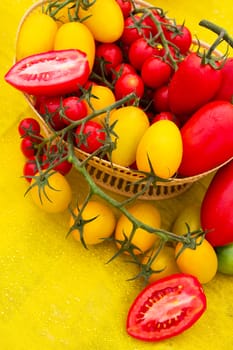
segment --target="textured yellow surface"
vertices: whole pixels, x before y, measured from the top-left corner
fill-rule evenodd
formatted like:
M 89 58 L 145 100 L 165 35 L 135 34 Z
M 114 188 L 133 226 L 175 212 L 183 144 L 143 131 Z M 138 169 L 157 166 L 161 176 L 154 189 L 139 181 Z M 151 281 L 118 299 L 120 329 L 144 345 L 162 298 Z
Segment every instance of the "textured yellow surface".
M 14 52 L 14 40 L 18 23 L 24 12 L 33 2 L 28 0 L 0 1 L 0 53 L 1 61 L 0 67 L 1 81 L 0 100 L 1 136 L 0 140 L 1 160 L 0 205 L 0 346 L 1 350 L 110 350 L 145 350 L 149 349 L 166 350 L 190 349 L 209 350 L 225 350 L 233 347 L 233 279 L 219 274 L 213 281 L 204 287 L 207 296 L 208 306 L 206 313 L 192 328 L 176 338 L 154 344 L 140 342 L 128 337 L 125 331 L 125 321 L 129 306 L 142 287 L 139 282 L 127 282 L 126 280 L 137 272 L 120 258 L 108 265 L 104 264 L 114 252 L 114 247 L 106 244 L 86 251 L 70 238 L 66 240 L 68 214 L 51 215 L 40 212 L 24 194 L 27 186 L 25 180 L 20 178 L 24 160 L 19 151 L 19 138 L 17 132 L 18 119 L 30 114 L 22 95 L 4 83 L 3 76 L 12 64 Z M 232 34 L 232 0 L 175 1 L 156 1 L 156 4 L 168 10 L 170 16 L 186 22 L 202 38 L 208 41 L 211 35 L 198 26 L 199 20 L 206 18 L 224 26 Z M 169 227 L 178 211 L 187 203 L 201 200 L 209 179 L 205 179 L 202 183 L 195 184 L 184 195 L 158 203 L 162 214 L 164 227 Z M 75 198 L 81 198 L 85 193 L 85 183 L 74 170 L 69 176 Z

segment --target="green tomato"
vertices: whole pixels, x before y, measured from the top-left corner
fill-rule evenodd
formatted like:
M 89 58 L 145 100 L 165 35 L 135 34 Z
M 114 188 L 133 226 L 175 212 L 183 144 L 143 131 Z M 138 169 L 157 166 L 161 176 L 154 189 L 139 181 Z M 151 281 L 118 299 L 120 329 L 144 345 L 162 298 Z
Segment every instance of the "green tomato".
M 233 243 L 223 246 L 219 247 L 217 247 L 216 250 L 218 261 L 218 271 L 221 273 L 229 275 L 233 275 Z
M 200 205 L 196 204 L 192 204 L 187 206 L 179 213 L 174 222 L 171 229 L 172 232 L 178 235 L 183 235 L 187 233 L 188 231 L 187 224 L 189 227 L 191 232 L 192 231 L 198 230 L 201 228 L 200 217 Z

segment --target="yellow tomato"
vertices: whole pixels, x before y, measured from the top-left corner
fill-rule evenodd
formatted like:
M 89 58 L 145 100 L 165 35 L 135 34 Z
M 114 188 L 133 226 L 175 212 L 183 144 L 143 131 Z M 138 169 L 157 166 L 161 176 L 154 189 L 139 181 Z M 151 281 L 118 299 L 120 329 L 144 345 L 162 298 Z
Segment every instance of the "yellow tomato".
M 151 125 L 144 134 L 140 141 L 137 149 L 136 158 L 136 163 L 139 170 L 149 172 L 151 171 L 150 167 L 150 163 L 151 163 L 154 173 L 158 176 L 166 179 L 173 176 L 177 171 L 181 162 L 182 158 L 183 149 L 182 140 L 181 134 L 179 129 L 173 121 L 167 120 L 160 120 Z
M 191 204 L 184 207 L 180 213 L 179 213 L 174 222 L 171 229 L 172 232 L 178 235 L 183 235 L 187 233 L 188 231 L 187 224 L 189 227 L 190 231 L 195 231 L 201 229 L 200 214 L 200 205 L 195 204 Z
M 129 213 L 130 213 L 137 219 L 145 224 L 149 225 L 156 230 L 156 228 L 160 228 L 161 223 L 161 219 L 160 214 L 157 208 L 153 204 L 141 202 L 137 203 L 128 208 Z M 139 249 L 134 249 L 134 254 L 138 254 L 143 253 L 150 249 L 155 243 L 158 239 L 157 235 L 153 233 L 149 233 L 145 230 L 139 227 L 135 232 L 132 239 L 131 243 Z M 132 223 L 124 214 L 120 216 L 117 222 L 115 230 L 115 240 L 116 238 L 118 249 L 123 245 L 118 241 L 125 242 L 125 235 L 128 239 L 132 232 Z
M 103 239 L 110 237 L 113 233 L 116 224 L 116 220 L 115 215 L 111 207 L 100 201 L 94 200 L 90 200 L 82 212 L 82 220 L 91 220 L 84 225 L 82 234 L 77 228 L 73 227 L 75 221 L 73 216 L 70 217 L 69 227 L 74 229 L 71 232 L 75 240 L 80 242 L 82 237 L 86 245 L 94 245 L 103 242 Z M 77 217 L 79 210 L 78 212 L 78 208 L 75 208 L 74 213 Z
M 49 15 L 42 13 L 32 13 L 23 23 L 17 40 L 16 47 L 16 59 L 19 60 L 28 56 L 52 50 L 54 45 L 55 36 L 58 28 L 56 22 Z
M 90 101 L 91 106 L 86 102 L 88 110 L 88 114 L 90 114 L 94 111 L 96 111 L 107 107 L 115 102 L 115 97 L 111 89 L 105 86 L 95 85 L 93 85 L 91 91 L 92 98 L 91 96 Z M 92 119 L 94 121 L 100 123 L 102 123 L 107 114 L 108 113 L 103 113 Z
M 94 38 L 87 26 L 79 22 L 69 22 L 61 25 L 58 30 L 55 37 L 54 48 L 55 50 L 76 49 L 86 52 L 91 71 L 93 66 L 95 55 L 95 43 Z
M 114 130 L 117 136 L 112 135 L 112 140 L 116 142 L 116 149 L 112 153 L 112 162 L 122 166 L 130 166 L 135 162 L 136 158 L 136 151 L 139 143 L 142 137 L 145 132 L 149 127 L 149 120 L 147 116 L 141 108 L 134 106 L 128 106 L 126 107 L 122 107 L 114 111 L 113 112 L 110 117 L 110 125 L 116 122 Z
M 217 256 L 214 249 L 206 239 L 204 239 L 201 244 L 196 246 L 196 249 L 187 248 L 178 256 L 177 260 L 177 264 L 181 272 L 190 274 L 196 276 L 200 282 L 200 283 L 204 284 L 209 282 L 213 279 L 216 274 L 218 265 Z M 182 243 L 179 242 L 176 246 L 175 251 L 176 257 L 182 246 Z
M 151 264 L 149 264 L 150 268 L 154 271 L 149 277 L 148 282 L 151 283 L 157 280 L 170 275 L 176 273 L 180 272 L 175 259 L 175 252 L 173 247 L 169 246 L 165 246 L 159 253 L 157 257 L 153 260 Z M 144 258 L 142 262 L 143 264 L 147 264 L 149 263 L 151 258 L 153 259 L 153 254 L 152 252 L 148 252 L 146 256 Z
M 80 8 L 79 15 L 81 19 L 88 17 L 83 23 L 85 23 L 93 34 L 94 38 L 98 41 L 104 43 L 111 43 L 117 41 L 121 36 L 123 32 L 124 26 L 124 18 L 121 10 L 119 6 L 115 0 L 96 0 L 93 5 L 86 10 Z
M 42 172 L 41 174 L 32 179 L 30 192 L 32 200 L 38 207 L 46 212 L 53 213 L 57 213 L 62 212 L 67 209 L 71 201 L 72 197 L 72 193 L 71 188 L 68 182 L 64 176 L 58 172 L 50 171 L 52 172 L 46 173 Z
M 60 8 L 58 12 L 57 11 L 55 15 L 54 17 L 57 22 L 59 28 L 62 24 L 69 22 L 70 22 L 76 18 L 75 7 L 70 3 L 68 3 L 68 4 Z M 52 7 L 51 12 L 54 10 Z M 57 10 L 57 8 L 55 9 Z

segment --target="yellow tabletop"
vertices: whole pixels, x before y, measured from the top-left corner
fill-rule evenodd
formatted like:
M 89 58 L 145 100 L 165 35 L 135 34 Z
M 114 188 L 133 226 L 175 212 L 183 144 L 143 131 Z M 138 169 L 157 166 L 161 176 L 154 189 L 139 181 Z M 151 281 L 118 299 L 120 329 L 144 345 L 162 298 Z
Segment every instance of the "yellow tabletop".
M 114 251 L 114 247 L 108 244 L 103 245 L 86 250 L 70 238 L 66 240 L 68 213 L 52 215 L 41 212 L 32 203 L 29 196 L 23 197 L 27 186 L 26 181 L 21 178 L 24 159 L 19 150 L 19 137 L 17 131 L 17 125 L 20 118 L 31 115 L 23 96 L 4 82 L 3 77 L 12 64 L 14 55 L 15 35 L 20 18 L 33 1 L 28 0 L 12 1 L 6 0 L 0 2 L 0 55 L 1 59 L 0 70 L 1 88 L 0 97 L 1 139 L 0 226 L 1 241 L 0 246 L 0 350 L 7 350 L 110 350 L 145 350 L 149 349 L 166 350 L 225 350 L 233 347 L 233 279 L 220 274 L 212 281 L 204 287 L 208 303 L 207 311 L 193 327 L 181 335 L 160 343 L 145 343 L 130 338 L 125 332 L 125 322 L 129 306 L 142 287 L 141 283 L 125 281 L 135 274 L 134 267 L 127 264 L 120 258 L 107 265 L 105 264 Z M 170 17 L 176 17 L 178 22 L 185 22 L 200 39 L 211 40 L 214 36 L 209 32 L 198 26 L 198 22 L 204 18 L 223 26 L 232 34 L 232 0 L 175 1 L 164 0 L 153 2 L 167 10 Z M 208 178 L 201 183 L 196 183 L 184 194 L 172 199 L 157 203 L 162 213 L 164 227 L 168 228 L 180 208 L 194 201 L 200 201 L 209 182 Z M 85 181 L 73 170 L 68 176 L 75 197 L 80 198 L 86 193 Z

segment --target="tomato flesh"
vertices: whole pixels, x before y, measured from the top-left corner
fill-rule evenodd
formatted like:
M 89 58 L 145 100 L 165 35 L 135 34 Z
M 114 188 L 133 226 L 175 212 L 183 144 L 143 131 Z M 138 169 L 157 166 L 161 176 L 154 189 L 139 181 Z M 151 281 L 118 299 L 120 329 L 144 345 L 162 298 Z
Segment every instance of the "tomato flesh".
M 133 303 L 129 311 L 127 321 L 127 330 L 128 334 L 137 339 L 148 341 L 157 341 L 177 335 L 189 328 L 197 321 L 206 309 L 206 297 L 199 281 L 194 276 L 187 274 L 177 273 L 161 279 L 148 285 L 137 297 Z
M 55 96 L 70 93 L 78 90 L 79 85 L 85 84 L 88 78 L 90 71 L 89 65 L 86 54 L 78 50 L 68 50 L 52 51 L 34 55 L 25 58 L 19 61 L 9 70 L 5 76 L 5 80 L 10 84 L 21 91 L 30 94 L 38 96 L 38 95 Z

